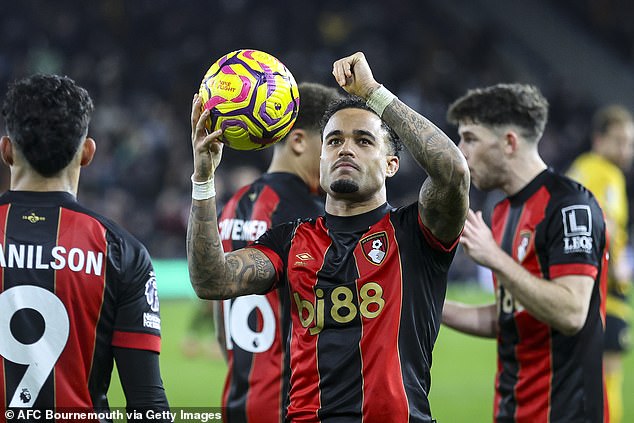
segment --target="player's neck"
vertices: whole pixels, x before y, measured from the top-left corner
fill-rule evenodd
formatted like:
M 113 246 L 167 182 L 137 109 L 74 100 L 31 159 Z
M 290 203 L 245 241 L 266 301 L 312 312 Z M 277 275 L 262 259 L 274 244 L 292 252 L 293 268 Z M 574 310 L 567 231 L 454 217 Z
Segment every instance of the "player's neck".
M 326 197 L 325 208 L 327 213 L 337 216 L 353 216 L 365 213 L 373 210 L 384 204 L 387 200 L 385 187 L 369 198 L 363 199 L 360 200 L 356 195 L 345 195 L 329 193 Z
M 38 192 L 53 191 L 59 191 L 68 192 L 75 196 L 77 195 L 78 183 L 79 177 L 78 170 L 76 174 L 69 172 L 62 171 L 58 176 L 52 177 L 44 177 L 33 171 L 22 168 L 11 167 L 11 176 L 10 189 L 14 191 L 34 191 Z
M 533 157 L 525 158 L 519 163 L 515 165 L 511 164 L 509 167 L 509 177 L 507 178 L 507 182 L 502 189 L 507 195 L 514 195 L 526 186 L 538 175 L 548 168 L 546 164 L 538 155 Z

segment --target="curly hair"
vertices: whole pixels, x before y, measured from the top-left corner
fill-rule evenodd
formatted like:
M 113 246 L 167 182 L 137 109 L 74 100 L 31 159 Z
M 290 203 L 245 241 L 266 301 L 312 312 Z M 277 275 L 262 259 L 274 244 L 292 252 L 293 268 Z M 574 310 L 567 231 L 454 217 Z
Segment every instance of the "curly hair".
M 528 139 L 537 142 L 542 136 L 548 117 L 548 111 L 549 103 L 537 87 L 525 84 L 515 83 L 511 84 L 499 84 L 492 86 L 470 90 L 463 96 L 454 101 L 448 109 L 447 120 L 451 123 L 456 125 L 464 121 L 469 121 L 493 127 L 498 127 L 506 125 L 513 125 L 522 129 L 522 135 Z
M 366 103 L 362 98 L 354 96 L 347 96 L 339 100 L 331 103 L 324 113 L 321 120 L 321 129 L 320 131 L 323 139 L 323 132 L 326 125 L 332 116 L 337 112 L 344 109 L 354 108 L 359 109 L 366 110 L 376 115 L 376 114 Z M 398 157 L 400 152 L 403 148 L 401 140 L 391 127 L 389 126 L 381 119 L 381 127 L 387 132 L 387 140 L 391 147 L 390 154 Z
M 45 177 L 55 176 L 70 163 L 87 133 L 91 115 L 94 109 L 93 103 L 87 91 L 65 76 L 37 74 L 10 84 L 2 109 L 2 115 L 5 121 L 8 134 L 14 144 L 35 171 Z

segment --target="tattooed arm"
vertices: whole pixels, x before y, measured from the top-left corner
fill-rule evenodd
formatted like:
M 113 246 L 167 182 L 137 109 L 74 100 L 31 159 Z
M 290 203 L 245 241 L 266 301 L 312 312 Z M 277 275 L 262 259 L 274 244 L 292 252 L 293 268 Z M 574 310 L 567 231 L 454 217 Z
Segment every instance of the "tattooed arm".
M 422 185 L 418 198 L 420 216 L 423 223 L 439 240 L 446 242 L 454 241 L 460 233 L 464 224 L 469 207 L 469 172 L 465 158 L 453 141 L 430 121 L 396 98 L 384 111 L 382 118 L 397 133 L 416 161 L 421 165 L 428 175 Z
M 223 249 L 218 230 L 215 196 L 201 200 L 192 200 L 187 232 L 187 258 L 191 284 L 199 297 L 206 299 L 220 299 L 231 298 L 242 295 L 265 292 L 275 281 L 275 269 L 268 257 L 256 249 L 248 248 L 225 254 Z M 221 160 L 222 144 L 218 139 L 221 134 L 221 130 L 206 134 L 205 122 L 209 115 L 208 111 L 201 112 L 201 99 L 196 94 L 192 107 L 191 121 L 192 133 L 192 145 L 194 157 L 194 171 L 191 181 L 198 182 L 213 180 L 215 170 Z
M 218 231 L 215 202 L 213 198 L 205 201 L 192 200 L 192 206 L 188 224 L 187 237 L 187 255 L 190 281 L 198 297 L 206 299 L 225 299 L 250 294 L 259 294 L 267 291 L 275 281 L 276 272 L 273 265 L 266 255 L 257 249 L 246 248 L 224 254 Z
M 466 218 L 469 206 L 469 171 L 465 158 L 450 138 L 430 121 L 397 99 L 394 99 L 384 110 L 381 117 L 384 122 L 394 130 L 418 163 L 422 166 L 429 176 L 423 184 L 419 196 L 419 211 L 422 222 L 440 240 L 446 242 L 454 241 L 461 231 Z M 364 54 L 359 52 L 334 62 L 333 73 L 339 84 L 348 92 L 367 100 L 381 85 L 374 79 Z

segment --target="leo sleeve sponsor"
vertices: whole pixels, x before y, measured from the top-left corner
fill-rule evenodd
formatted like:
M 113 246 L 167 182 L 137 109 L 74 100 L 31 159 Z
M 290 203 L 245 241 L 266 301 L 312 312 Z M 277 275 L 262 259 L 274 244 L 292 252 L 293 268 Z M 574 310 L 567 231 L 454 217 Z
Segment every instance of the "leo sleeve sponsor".
M 588 205 L 572 205 L 561 209 L 563 224 L 563 246 L 565 254 L 578 253 L 583 253 L 590 254 L 593 248 L 592 227 L 592 211 Z

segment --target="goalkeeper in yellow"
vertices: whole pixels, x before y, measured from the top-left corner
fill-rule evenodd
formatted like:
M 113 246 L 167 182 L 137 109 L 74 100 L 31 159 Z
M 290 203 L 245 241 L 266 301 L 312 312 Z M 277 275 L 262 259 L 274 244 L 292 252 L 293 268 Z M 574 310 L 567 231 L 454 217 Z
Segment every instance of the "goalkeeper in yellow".
M 622 388 L 623 380 L 622 358 L 629 345 L 629 335 L 628 320 L 632 313 L 627 296 L 630 289 L 632 274 L 631 264 L 627 262 L 625 254 L 628 243 L 628 203 L 625 173 L 631 166 L 634 155 L 634 118 L 627 109 L 618 105 L 611 105 L 598 110 L 593 118 L 592 125 L 592 150 L 577 157 L 568 172 L 568 176 L 580 182 L 594 194 L 604 211 L 610 240 L 610 255 L 604 359 L 604 367 L 611 423 L 621 423 L 623 412 Z

